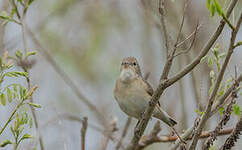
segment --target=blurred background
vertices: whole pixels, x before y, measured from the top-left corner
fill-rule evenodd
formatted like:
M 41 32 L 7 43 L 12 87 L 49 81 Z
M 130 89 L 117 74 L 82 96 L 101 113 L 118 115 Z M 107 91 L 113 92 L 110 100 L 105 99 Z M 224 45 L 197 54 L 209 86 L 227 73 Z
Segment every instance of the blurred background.
M 163 34 L 160 24 L 160 17 L 158 11 L 158 0 L 152 0 L 148 1 L 142 0 L 35 0 L 29 9 L 26 18 L 26 26 L 31 29 L 37 41 L 33 41 L 33 37 L 27 34 L 27 50 L 38 50 L 43 49 L 50 54 L 51 60 L 40 52 L 32 58 L 35 63 L 30 72 L 31 84 L 40 86 L 34 95 L 34 101 L 42 105 L 42 108 L 36 111 L 39 122 L 39 131 L 32 132 L 37 137 L 40 133 L 43 138 L 43 142 L 46 150 L 75 150 L 80 149 L 81 143 L 80 130 L 82 125 L 72 117 L 88 117 L 88 124 L 86 144 L 88 150 L 103 149 L 105 138 L 96 127 L 102 131 L 106 130 L 104 124 L 111 124 L 115 122 L 119 130 L 113 133 L 113 137 L 119 138 L 126 122 L 127 116 L 120 109 L 113 96 L 114 83 L 118 76 L 122 58 L 128 56 L 135 56 L 140 63 L 143 74 L 150 72 L 148 81 L 156 89 L 165 61 L 166 55 Z M 194 71 L 166 90 L 160 101 L 163 108 L 180 123 L 175 128 L 180 132 L 192 126 L 197 114 L 194 110 L 203 110 L 208 98 L 208 90 L 211 84 L 209 74 L 211 69 L 204 60 Z M 194 31 L 198 21 L 202 25 L 197 34 L 195 42 L 190 52 L 175 59 L 170 75 L 171 76 L 180 70 L 196 56 L 216 28 L 221 18 L 216 15 L 212 18 L 207 9 L 205 0 L 193 0 L 188 7 L 183 30 L 182 40 Z M 17 49 L 23 49 L 23 45 L 21 28 L 12 22 L 0 28 L 0 52 L 8 51 L 12 56 Z M 175 42 L 181 20 L 184 0 L 166 0 L 165 5 L 165 18 L 168 28 L 169 40 Z M 236 49 L 232 57 L 230 65 L 224 77 L 234 77 L 234 65 L 236 64 L 240 74 L 242 69 L 242 54 L 241 47 Z M 78 97 L 73 89 L 63 77 L 63 72 L 73 81 L 79 92 L 98 109 L 99 113 L 95 112 L 88 107 L 82 98 Z M 220 51 L 227 51 L 231 31 L 227 25 L 218 42 Z M 30 149 L 38 146 L 38 137 L 27 141 L 20 145 L 20 149 Z M 134 128 L 137 120 L 133 119 L 129 128 L 127 137 L 123 140 L 123 145 L 127 145 L 132 137 Z M 231 15 L 231 22 L 235 24 L 242 6 L 241 0 Z M 14 105 L 8 107 L 1 107 L 1 120 L 6 120 Z M 206 127 L 207 131 L 214 128 L 220 117 L 217 113 L 208 123 Z M 151 145 L 145 149 L 167 149 L 170 143 L 161 143 Z M 8 0 L 0 0 L 0 10 L 10 11 L 11 7 Z M 219 0 L 224 11 L 228 6 L 231 0 Z M 170 129 L 162 122 L 162 129 L 161 134 L 170 134 Z M 234 125 L 238 119 L 234 114 L 226 127 Z M 114 149 L 117 142 L 110 140 L 107 146 L 109 150 Z M 145 133 L 151 130 L 156 120 L 152 118 Z M 214 145 L 219 145 L 224 142 L 226 136 L 218 138 Z M 62 71 L 60 74 L 51 61 L 53 59 Z M 242 40 L 242 31 L 240 31 L 237 40 Z M 190 40 L 184 46 L 180 50 L 189 46 Z M 236 102 L 241 106 L 241 96 Z M 234 148 L 239 150 L 240 143 Z M 5 132 L 3 137 L 11 135 Z M 11 149 L 10 145 L 5 149 Z

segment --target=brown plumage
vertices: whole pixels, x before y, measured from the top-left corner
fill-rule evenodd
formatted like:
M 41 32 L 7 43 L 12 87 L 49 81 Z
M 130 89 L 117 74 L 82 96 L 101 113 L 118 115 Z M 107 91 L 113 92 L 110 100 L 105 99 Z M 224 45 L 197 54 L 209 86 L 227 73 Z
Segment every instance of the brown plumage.
M 148 104 L 149 100 L 150 101 L 153 94 L 153 90 L 149 83 L 142 77 L 142 74 L 137 60 L 133 57 L 127 57 L 123 59 L 121 66 L 120 75 L 116 82 L 114 92 L 114 96 L 120 107 L 127 115 L 140 119 L 141 113 L 143 113 Z M 153 116 L 161 120 L 170 126 L 175 126 L 173 125 L 178 124 L 163 110 L 161 108 L 158 104 L 153 112 Z

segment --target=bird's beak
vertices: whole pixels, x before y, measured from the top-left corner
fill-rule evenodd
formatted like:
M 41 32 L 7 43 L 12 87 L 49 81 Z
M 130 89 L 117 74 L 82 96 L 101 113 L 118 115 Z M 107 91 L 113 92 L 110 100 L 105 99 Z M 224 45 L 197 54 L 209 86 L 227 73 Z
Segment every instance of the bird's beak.
M 125 69 L 128 68 L 128 64 L 124 64 L 124 67 Z

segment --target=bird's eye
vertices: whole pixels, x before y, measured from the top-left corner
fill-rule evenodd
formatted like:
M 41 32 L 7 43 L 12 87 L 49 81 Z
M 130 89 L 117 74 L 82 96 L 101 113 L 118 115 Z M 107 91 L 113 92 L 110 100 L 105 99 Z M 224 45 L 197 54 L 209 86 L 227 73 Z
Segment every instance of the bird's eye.
M 134 62 L 133 65 L 136 66 L 136 62 Z

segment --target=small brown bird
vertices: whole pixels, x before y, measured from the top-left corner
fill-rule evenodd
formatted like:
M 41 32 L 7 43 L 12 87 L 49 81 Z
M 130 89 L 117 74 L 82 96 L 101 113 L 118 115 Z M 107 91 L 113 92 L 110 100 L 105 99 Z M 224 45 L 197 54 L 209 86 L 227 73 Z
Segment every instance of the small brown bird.
M 144 79 L 143 79 L 139 65 L 135 57 L 127 57 L 125 58 L 124 58 L 121 65 L 120 74 L 116 82 L 114 92 L 114 96 L 120 107 L 123 112 L 132 117 L 134 117 L 140 120 L 142 113 L 144 113 L 145 109 L 148 105 L 148 103 L 151 99 L 153 92 L 153 90 L 149 83 Z M 157 118 L 161 120 L 171 127 L 172 127 L 178 123 L 173 119 L 163 110 L 161 108 L 159 104 L 157 104 L 153 113 L 153 117 Z

